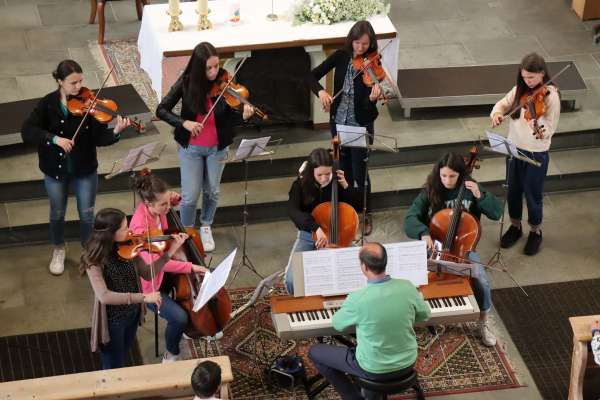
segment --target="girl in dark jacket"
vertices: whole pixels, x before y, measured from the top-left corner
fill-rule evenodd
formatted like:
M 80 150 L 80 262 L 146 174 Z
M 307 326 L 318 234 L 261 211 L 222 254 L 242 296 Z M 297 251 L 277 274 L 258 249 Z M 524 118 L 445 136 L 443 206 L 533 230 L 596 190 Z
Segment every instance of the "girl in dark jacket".
M 210 116 L 204 121 L 206 115 L 216 101 L 216 97 L 211 97 L 210 93 L 216 79 L 221 72 L 218 53 L 210 43 L 204 42 L 196 46 L 186 68 L 183 73 L 157 107 L 157 116 L 175 128 L 175 139 L 179 145 L 179 152 L 182 196 L 181 207 L 181 220 L 186 227 L 195 225 L 197 204 L 201 191 L 203 195 L 200 220 L 201 225 L 200 232 L 202 242 L 206 251 L 214 251 L 215 245 L 212 235 L 211 227 L 218 204 L 220 183 L 228 147 L 232 142 L 234 125 L 240 122 L 239 114 L 229 107 L 223 99 L 219 100 Z M 244 105 L 242 117 L 245 121 L 252 116 L 254 111 L 250 105 Z M 180 99 L 182 102 L 180 117 L 171 112 Z
M 49 267 L 51 274 L 60 275 L 64 270 L 65 249 L 64 242 L 64 224 L 69 184 L 73 185 L 79 215 L 82 246 L 86 243 L 92 231 L 95 201 L 98 181 L 97 176 L 97 163 L 96 146 L 107 146 L 119 141 L 120 132 L 130 124 L 129 119 L 117 117 L 116 125 L 113 130 L 89 116 L 81 128 L 76 140 L 72 139 L 83 118 L 69 114 L 67 107 L 68 98 L 79 94 L 83 80 L 82 66 L 72 60 L 61 61 L 52 75 L 58 84 L 58 89 L 42 98 L 25 122 L 21 130 L 23 141 L 38 147 L 39 167 L 44 175 L 44 183 L 50 202 L 50 233 L 54 248 L 52 260 Z

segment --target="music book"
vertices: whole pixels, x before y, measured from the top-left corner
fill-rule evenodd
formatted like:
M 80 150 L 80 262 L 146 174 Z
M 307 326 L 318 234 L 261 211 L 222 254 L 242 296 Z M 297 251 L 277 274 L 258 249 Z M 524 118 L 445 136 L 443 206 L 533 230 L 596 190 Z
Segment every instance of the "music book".
M 359 257 L 360 247 L 348 247 L 350 248 L 330 249 L 311 251 L 301 253 L 301 265 L 294 268 L 294 295 L 304 296 L 319 295 L 329 296 L 346 294 L 367 286 L 367 280 L 361 271 Z M 427 256 L 426 245 L 424 241 L 398 242 L 384 245 L 388 256 L 386 271 L 392 278 L 409 280 L 416 286 L 428 284 Z M 296 286 L 296 273 L 300 272 L 301 268 L 303 285 Z
M 340 145 L 347 147 L 352 147 L 367 148 L 367 132 L 365 127 L 350 126 L 346 125 L 336 124 L 336 129 L 338 136 L 340 140 Z
M 193 311 L 196 312 L 202 308 L 211 298 L 215 296 L 220 289 L 225 285 L 232 267 L 237 250 L 236 248 L 211 272 L 206 272 L 203 279 L 199 293 L 194 302 Z
M 257 156 L 268 155 L 272 153 L 268 151 L 267 152 L 266 148 L 272 136 L 268 136 L 254 139 L 242 139 L 234 157 L 234 161 L 238 161 L 246 159 L 250 157 Z

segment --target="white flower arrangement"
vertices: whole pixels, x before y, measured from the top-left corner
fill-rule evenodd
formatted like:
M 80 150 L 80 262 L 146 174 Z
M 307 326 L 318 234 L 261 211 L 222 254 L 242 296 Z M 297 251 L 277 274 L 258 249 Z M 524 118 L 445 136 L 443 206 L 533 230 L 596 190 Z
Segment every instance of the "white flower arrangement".
M 378 14 L 385 14 L 389 13 L 390 5 L 383 0 L 299 0 L 295 7 L 293 12 L 295 25 L 305 23 L 324 24 L 328 25 L 338 22 L 352 20 L 356 21 L 367 19 L 372 16 Z

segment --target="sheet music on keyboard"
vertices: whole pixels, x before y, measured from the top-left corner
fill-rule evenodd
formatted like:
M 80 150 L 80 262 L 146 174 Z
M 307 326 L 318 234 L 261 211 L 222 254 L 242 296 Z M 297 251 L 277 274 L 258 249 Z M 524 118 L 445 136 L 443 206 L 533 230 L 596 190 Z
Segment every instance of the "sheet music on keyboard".
M 346 248 L 302 252 L 302 259 L 304 274 L 304 296 L 319 295 L 329 296 L 334 295 L 346 294 L 366 286 L 367 281 L 360 268 L 360 262 L 358 256 L 360 250 L 359 246 Z M 384 245 L 388 254 L 387 270 L 391 277 L 409 280 L 416 286 L 427 284 L 428 280 L 426 245 L 424 241 L 413 241 L 388 244 Z

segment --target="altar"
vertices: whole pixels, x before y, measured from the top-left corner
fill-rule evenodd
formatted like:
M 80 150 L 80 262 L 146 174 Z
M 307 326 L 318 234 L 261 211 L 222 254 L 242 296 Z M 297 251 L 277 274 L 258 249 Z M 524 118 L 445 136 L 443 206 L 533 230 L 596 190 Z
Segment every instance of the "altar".
M 141 68 L 147 72 L 152 82 L 152 87 L 161 99 L 185 68 L 194 47 L 200 42 L 207 41 L 214 45 L 222 59 L 228 59 L 224 67 L 231 71 L 236 63 L 244 57 L 251 57 L 254 50 L 281 49 L 296 47 L 304 48 L 310 58 L 311 69 L 321 63 L 331 51 L 343 46 L 347 33 L 355 22 L 351 21 L 328 25 L 304 24 L 293 26 L 291 9 L 296 0 L 274 0 L 274 12 L 280 17 L 275 21 L 270 21 L 265 16 L 271 12 L 271 0 L 241 0 L 241 22 L 234 24 L 229 23 L 227 16 L 227 0 L 209 1 L 210 14 L 209 18 L 213 25 L 212 29 L 201 31 L 196 30 L 198 18 L 196 2 L 180 3 L 183 31 L 168 32 L 170 18 L 167 14 L 168 4 L 145 5 L 138 40 Z M 396 30 L 387 15 L 378 15 L 369 19 L 376 33 L 380 49 L 391 41 L 382 52 L 382 61 L 393 83 L 397 80 L 399 40 Z M 329 115 L 322 110 L 317 96 L 312 96 L 311 105 L 311 117 L 315 124 L 326 123 Z M 321 83 L 326 86 L 325 76 Z

